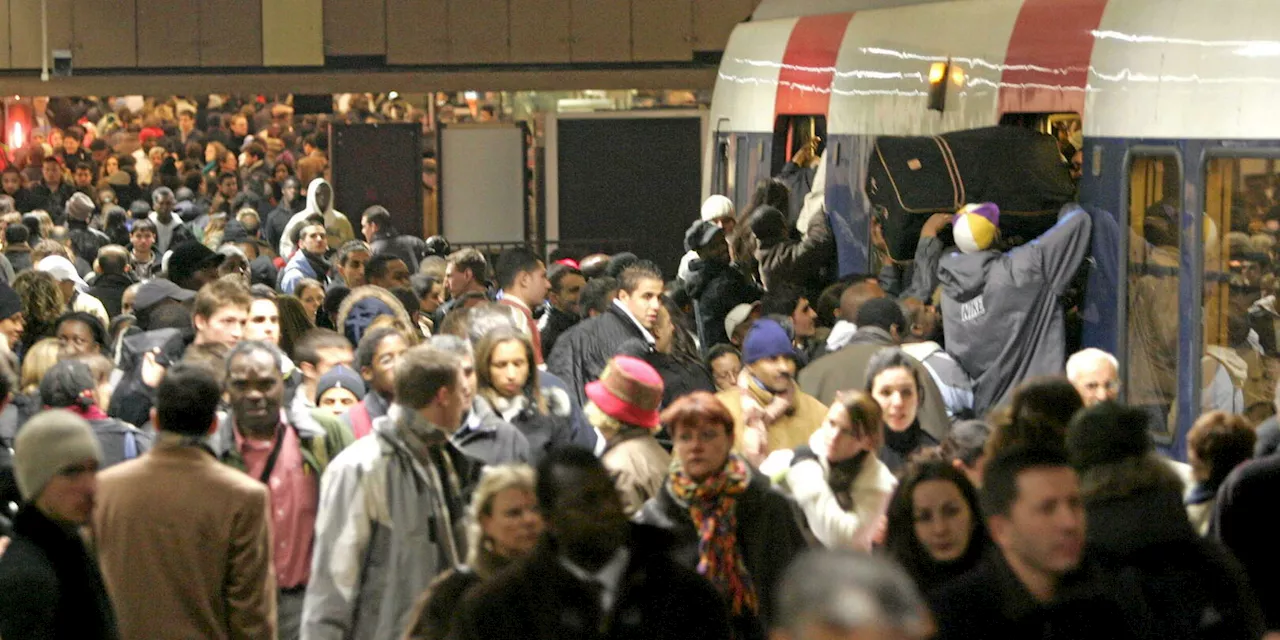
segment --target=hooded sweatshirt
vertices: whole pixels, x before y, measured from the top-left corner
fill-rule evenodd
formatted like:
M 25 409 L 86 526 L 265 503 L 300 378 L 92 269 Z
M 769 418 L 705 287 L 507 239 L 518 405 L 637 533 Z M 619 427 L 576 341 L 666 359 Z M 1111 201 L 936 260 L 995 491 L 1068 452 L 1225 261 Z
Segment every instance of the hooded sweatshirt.
M 951 252 L 939 261 L 939 279 L 943 287 L 942 314 L 948 350 L 975 381 L 973 411 L 979 416 L 1008 399 L 1017 383 L 1029 377 L 1060 374 L 1065 365 L 1065 328 L 1059 300 L 1089 251 L 1092 216 L 1078 205 L 1069 203 L 1061 210 L 1057 224 L 1035 240 L 1006 253 L 990 250 L 972 253 Z
M 292 238 L 295 227 L 300 224 L 311 214 L 323 214 L 330 248 L 337 248 L 346 242 L 355 238 L 352 226 L 346 215 L 333 207 L 334 197 L 332 187 L 323 178 L 317 178 L 309 184 L 307 191 L 306 207 L 292 217 L 286 225 L 279 247 L 279 255 L 283 257 L 291 256 L 295 248 Z M 317 203 L 317 192 L 322 185 L 329 186 L 330 192 L 328 207 L 321 211 Z

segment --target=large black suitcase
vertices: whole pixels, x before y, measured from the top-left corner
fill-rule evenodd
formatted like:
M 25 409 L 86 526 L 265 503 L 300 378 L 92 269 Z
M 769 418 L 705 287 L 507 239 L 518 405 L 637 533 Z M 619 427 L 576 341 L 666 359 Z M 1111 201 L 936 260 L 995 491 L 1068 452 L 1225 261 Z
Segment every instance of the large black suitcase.
M 1003 237 L 1016 244 L 1032 239 L 1055 224 L 1057 211 L 1074 197 L 1075 185 L 1053 137 L 1020 127 L 1008 126 L 961 131 L 934 137 L 878 137 L 868 173 L 867 193 L 882 226 L 891 257 L 896 260 L 912 260 L 922 226 L 931 214 L 953 212 L 966 203 L 995 202 L 1001 209 L 1000 226 Z

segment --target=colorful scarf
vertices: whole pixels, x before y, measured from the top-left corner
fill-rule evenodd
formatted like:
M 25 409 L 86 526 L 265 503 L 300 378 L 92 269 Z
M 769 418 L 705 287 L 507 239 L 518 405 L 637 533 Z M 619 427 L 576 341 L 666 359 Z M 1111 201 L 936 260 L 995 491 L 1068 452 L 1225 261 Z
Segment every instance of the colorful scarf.
M 750 469 L 743 459 L 732 454 L 723 470 L 698 482 L 686 475 L 677 460 L 673 464 L 669 480 L 669 486 L 674 496 L 688 505 L 689 513 L 699 535 L 697 571 L 708 579 L 723 594 L 729 598 L 733 614 L 756 613 L 759 605 L 756 591 L 737 544 L 736 499 L 747 490 Z

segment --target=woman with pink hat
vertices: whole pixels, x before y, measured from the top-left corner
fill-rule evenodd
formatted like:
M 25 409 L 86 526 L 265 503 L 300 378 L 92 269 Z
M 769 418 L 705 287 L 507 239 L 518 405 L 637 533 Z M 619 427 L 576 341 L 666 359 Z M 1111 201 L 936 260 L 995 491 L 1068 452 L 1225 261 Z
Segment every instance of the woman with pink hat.
M 585 390 L 589 400 L 584 409 L 587 419 L 605 438 L 606 448 L 601 460 L 613 477 L 628 517 L 638 511 L 646 501 L 658 494 L 670 467 L 670 456 L 653 436 L 660 426 L 659 409 L 663 396 L 663 379 L 651 365 L 635 357 L 618 354 L 607 364 L 599 379 L 586 385 Z

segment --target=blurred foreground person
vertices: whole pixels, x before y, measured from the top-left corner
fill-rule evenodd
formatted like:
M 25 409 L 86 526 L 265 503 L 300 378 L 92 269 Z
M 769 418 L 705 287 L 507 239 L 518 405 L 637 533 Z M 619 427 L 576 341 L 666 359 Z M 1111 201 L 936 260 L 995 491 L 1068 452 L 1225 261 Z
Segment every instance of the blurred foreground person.
M 545 526 L 536 506 L 534 470 L 525 464 L 486 467 L 471 503 L 466 564 L 458 566 L 438 577 L 423 595 L 403 640 L 443 640 L 449 636 L 453 617 L 464 596 L 483 582 L 492 578 L 501 570 L 533 551 Z
M 463 640 L 543 640 L 574 639 L 721 640 L 730 637 L 724 604 L 708 582 L 671 561 L 666 554 L 667 535 L 649 526 L 628 524 L 615 486 L 600 461 L 587 449 L 568 447 L 552 451 L 539 463 L 536 490 L 538 506 L 547 519 L 548 533 L 528 560 L 481 586 L 468 597 L 456 619 L 453 637 Z
M 794 562 L 782 580 L 772 640 L 921 640 L 930 637 L 933 627 L 925 602 L 902 570 L 891 562 L 849 550 L 809 551 Z
M 0 635 L 7 640 L 115 639 L 120 637 L 103 577 L 77 529 L 88 523 L 93 509 L 97 470 L 102 458 L 101 449 L 87 421 L 67 411 L 48 411 L 28 421 L 16 438 L 14 460 L 17 480 L 24 502 L 14 521 L 14 539 L 0 557 Z
M 991 552 L 992 544 L 983 520 L 977 492 L 962 471 L 943 461 L 933 461 L 910 467 L 889 504 L 885 548 L 888 554 L 904 568 L 922 591 L 929 593 L 972 570 Z
M 170 368 L 156 389 L 156 404 L 150 416 L 159 433 L 154 448 L 142 457 L 119 464 L 101 474 L 93 530 L 104 577 L 115 602 L 122 638 L 176 638 L 243 639 L 276 637 L 276 581 L 272 565 L 269 492 L 263 483 L 219 462 L 207 447 L 206 438 L 217 426 L 216 410 L 222 394 L 214 372 L 202 366 L 179 363 Z
M 1118 595 L 1136 595 L 1131 588 L 1122 590 L 1090 564 L 1082 562 L 1085 539 L 1085 516 L 1078 477 L 1061 450 L 1016 446 L 999 453 L 987 464 L 981 496 L 988 527 L 999 551 L 930 597 L 939 628 L 938 640 L 989 638 L 1051 638 L 1065 640 L 1117 640 L 1141 637 L 1132 610 L 1121 605 Z

